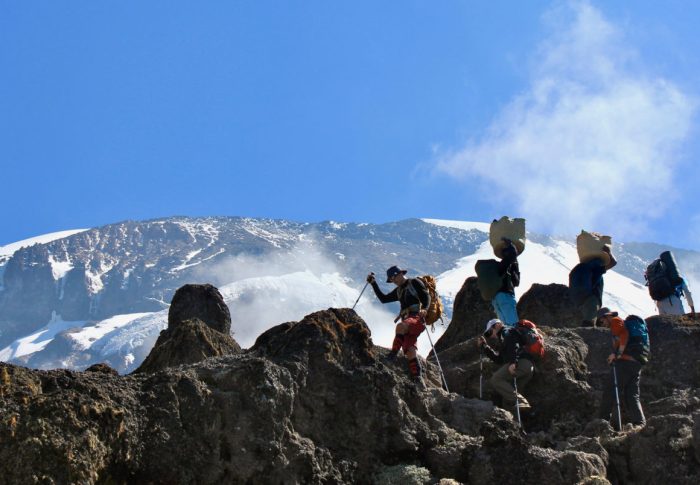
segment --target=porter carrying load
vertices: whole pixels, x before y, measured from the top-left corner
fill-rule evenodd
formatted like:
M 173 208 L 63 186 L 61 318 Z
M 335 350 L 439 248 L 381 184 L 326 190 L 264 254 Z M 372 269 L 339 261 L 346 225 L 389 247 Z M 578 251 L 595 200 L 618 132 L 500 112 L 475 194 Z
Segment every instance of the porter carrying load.
M 504 215 L 499 221 L 494 219 L 490 226 L 489 239 L 495 255 L 499 258 L 503 258 L 503 251 L 507 246 L 506 241 L 511 241 L 515 247 L 518 256 L 522 254 L 525 248 L 526 238 L 525 223 L 525 219 L 521 218 L 516 218 L 512 219 Z
M 612 248 L 612 241 L 610 236 L 603 235 L 593 232 L 588 232 L 583 229 L 577 237 L 577 252 L 581 263 L 586 263 L 594 259 L 602 259 L 605 267 L 609 269 L 610 261 L 610 252 Z

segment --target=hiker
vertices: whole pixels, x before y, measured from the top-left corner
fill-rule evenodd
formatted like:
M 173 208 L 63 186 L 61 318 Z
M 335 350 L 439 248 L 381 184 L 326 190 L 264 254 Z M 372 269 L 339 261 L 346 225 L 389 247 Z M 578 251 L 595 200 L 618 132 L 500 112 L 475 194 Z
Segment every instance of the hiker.
M 371 284 L 378 299 L 383 303 L 399 301 L 401 310 L 395 321 L 401 320 L 396 327 L 396 332 L 388 358 L 391 362 L 395 360 L 400 349 L 402 349 L 408 361 L 409 370 L 412 377 L 419 385 L 423 384 L 421 376 L 421 368 L 417 356 L 417 349 L 416 345 L 418 337 L 425 329 L 425 319 L 431 300 L 430 295 L 423 282 L 417 278 L 406 278 L 407 271 L 401 269 L 397 266 L 392 266 L 387 271 L 387 283 L 394 283 L 397 287 L 387 294 L 383 294 L 372 272 L 367 277 L 367 282 Z
M 521 334 L 515 327 L 506 326 L 500 319 L 492 319 L 487 322 L 485 332 L 477 339 L 477 345 L 494 363 L 503 364 L 492 376 L 490 382 L 494 389 L 502 396 L 504 407 L 515 407 L 516 399 L 520 410 L 530 409 L 529 403 L 520 393 L 516 393 L 513 383 L 514 378 L 517 378 L 518 391 L 522 391 L 533 376 L 534 370 L 533 357 L 523 350 L 525 343 Z M 497 353 L 485 341 L 490 338 L 499 340 L 500 349 Z
M 618 316 L 618 312 L 613 312 L 607 307 L 602 307 L 597 314 L 597 318 L 601 325 L 610 328 L 612 336 L 612 351 L 607 358 L 607 363 L 611 366 L 611 370 L 604 384 L 603 394 L 600 406 L 599 418 L 610 421 L 612 410 L 616 403 L 615 391 L 615 379 L 612 371 L 616 371 L 618 390 L 618 395 L 624 404 L 626 411 L 633 425 L 644 425 L 646 421 L 640 402 L 640 378 L 642 363 L 630 354 L 629 341 L 630 335 L 624 321 Z
M 504 325 L 511 326 L 515 326 L 519 319 L 517 313 L 514 287 L 519 286 L 520 280 L 519 266 L 517 260 L 517 249 L 511 240 L 502 238 L 506 245 L 502 252 L 502 258 L 498 265 L 498 272 L 502 282 L 501 287 L 494 297 L 491 303 L 498 318 Z
M 695 312 L 693 300 L 685 278 L 681 277 L 681 284 L 676 286 L 673 293 L 666 298 L 659 300 L 654 300 L 660 315 L 684 315 L 686 312 L 681 297 L 685 297 L 693 316 L 695 316 Z
M 573 268 L 569 276 L 569 285 L 573 292 L 572 297 L 575 303 L 579 305 L 580 311 L 582 318 L 582 326 L 595 326 L 597 312 L 603 305 L 604 280 L 603 275 L 618 263 L 611 252 L 610 247 L 604 246 L 601 250 L 609 255 L 609 262 L 606 264 L 603 258 L 594 258 Z

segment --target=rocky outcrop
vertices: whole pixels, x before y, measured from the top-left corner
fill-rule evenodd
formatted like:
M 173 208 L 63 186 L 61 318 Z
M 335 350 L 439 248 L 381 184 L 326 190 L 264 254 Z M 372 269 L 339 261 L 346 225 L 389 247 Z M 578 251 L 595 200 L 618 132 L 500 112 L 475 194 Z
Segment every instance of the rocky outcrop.
M 208 358 L 232 354 L 241 352 L 241 347 L 229 334 L 231 327 L 230 312 L 219 291 L 213 285 L 196 285 L 188 284 L 178 289 L 175 294 L 168 313 L 168 327 L 161 332 L 151 352 L 134 373 L 155 372 L 170 367 L 199 362 Z
M 196 318 L 201 320 L 209 327 L 221 333 L 227 334 L 231 333 L 231 318 L 229 309 L 218 289 L 209 284 L 188 284 L 179 288 L 174 295 L 168 313 L 168 329 L 173 330 L 184 322 Z
M 518 316 L 536 323 L 541 326 L 560 327 L 581 327 L 581 314 L 571 300 L 568 287 L 560 284 L 551 284 L 547 285 L 533 284 L 519 299 L 517 305 Z
M 544 359 L 538 363 L 535 375 L 524 392 L 536 412 L 525 417 L 526 425 L 529 430 L 548 430 L 552 428 L 555 421 L 558 428 L 566 426 L 561 432 L 569 434 L 579 432 L 583 425 L 590 417 L 594 404 L 594 396 L 587 380 L 588 375 L 585 360 L 589 351 L 584 340 L 570 330 L 540 327 L 545 337 L 547 353 Z M 482 399 L 499 401 L 499 397 L 493 390 L 489 381 L 492 375 L 500 366 L 481 355 L 476 344 L 477 338 L 473 338 L 438 354 L 450 390 L 468 397 L 479 398 L 481 386 Z
M 447 329 L 435 344 L 435 350 L 439 352 L 483 333 L 487 321 L 497 317 L 490 303 L 483 300 L 478 289 L 476 277 L 468 277 L 455 298 L 452 319 Z
M 170 367 L 199 362 L 211 357 L 215 357 L 233 354 L 241 352 L 241 348 L 232 337 L 212 329 L 202 321 L 195 318 L 181 323 L 173 329 L 167 329 L 162 331 L 152 351 L 134 373 L 152 373 Z
M 198 363 L 128 376 L 115 376 L 108 372 L 35 371 L 0 363 L 0 474 L 7 483 L 47 482 L 110 483 L 383 483 L 398 476 L 411 477 L 412 483 L 433 483 L 442 479 L 470 483 L 506 482 L 516 475 L 520 483 L 580 483 L 606 473 L 602 458 L 586 451 L 545 448 L 522 437 L 510 414 L 484 401 L 442 391 L 429 381 L 425 390 L 414 387 L 403 366 L 383 364 L 384 349 L 373 347 L 368 327 L 351 309 L 328 309 L 276 327 L 261 335 L 251 351 L 207 359 Z M 186 321 L 175 330 L 179 331 L 190 325 Z
M 0 483 L 491 483 L 616 484 L 697 483 L 700 479 L 700 394 L 697 355 L 700 344 L 700 324 L 685 317 L 649 317 L 652 359 L 642 374 L 642 400 L 649 421 L 645 428 L 627 426 L 615 433 L 609 423 L 596 419 L 610 344 L 609 330 L 602 328 L 573 328 L 541 326 L 548 352 L 524 392 L 535 412 L 523 414 L 524 435 L 510 411 L 494 405 L 488 379 L 497 367 L 481 357 L 472 335 L 438 353 L 452 394 L 441 390 L 436 366 L 424 360 L 427 388 L 417 387 L 408 377 L 405 358 L 391 364 L 384 359 L 388 350 L 373 345 L 368 326 L 352 309 L 330 309 L 309 315 L 300 321 L 281 324 L 261 334 L 251 350 L 208 358 L 202 353 L 189 365 L 178 352 L 185 348 L 205 348 L 216 335 L 231 338 L 198 319 L 178 320 L 151 358 L 154 367 L 129 376 L 118 376 L 107 366 L 94 366 L 82 373 L 63 370 L 37 371 L 0 363 Z M 479 399 L 479 375 L 483 373 L 483 399 Z M 553 323 L 563 318 L 550 306 Z
M 615 433 L 608 423 L 596 419 L 605 379 L 611 371 L 605 360 L 611 349 L 611 336 L 608 328 L 578 328 L 578 317 L 560 302 L 566 298 L 565 287 L 558 285 L 536 286 L 520 300 L 519 309 L 521 316 L 539 323 L 546 322 L 555 327 L 540 326 L 546 338 L 547 356 L 537 367 L 537 371 L 525 392 L 535 412 L 523 415 L 529 441 L 544 447 L 593 454 L 600 458 L 606 469 L 603 479 L 613 483 L 697 483 L 700 478 L 700 427 L 698 420 L 700 413 L 700 366 L 697 358 L 700 347 L 700 322 L 687 316 L 653 316 L 647 319 L 652 349 L 651 361 L 643 369 L 641 383 L 641 399 L 648 421 L 647 426 L 641 429 L 626 425 L 622 433 Z M 457 343 L 439 354 L 451 390 L 472 398 L 479 395 L 479 355 L 474 338 L 466 342 Z M 488 379 L 495 368 L 487 359 L 482 362 L 484 395 L 486 399 L 492 398 Z

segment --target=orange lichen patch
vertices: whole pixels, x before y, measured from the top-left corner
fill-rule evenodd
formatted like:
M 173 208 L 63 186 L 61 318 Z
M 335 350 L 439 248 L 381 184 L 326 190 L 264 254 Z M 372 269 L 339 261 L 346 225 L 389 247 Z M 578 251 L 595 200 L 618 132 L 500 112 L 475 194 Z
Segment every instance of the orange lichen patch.
M 8 420 L 8 426 L 10 430 L 11 437 L 15 438 L 16 429 L 18 425 L 19 420 L 18 416 L 13 414 Z

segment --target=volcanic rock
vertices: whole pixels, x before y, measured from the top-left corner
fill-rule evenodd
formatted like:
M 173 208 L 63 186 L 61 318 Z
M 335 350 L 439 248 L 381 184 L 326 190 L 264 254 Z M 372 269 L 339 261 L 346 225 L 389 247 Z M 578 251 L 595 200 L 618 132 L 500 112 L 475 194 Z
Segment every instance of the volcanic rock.
M 217 288 L 208 284 L 188 284 L 179 288 L 175 293 L 172 299 L 168 314 L 168 328 L 173 329 L 182 323 L 193 318 L 197 318 L 213 329 L 228 335 L 231 331 L 231 319 L 229 309 Z
M 195 318 L 180 323 L 173 329 L 169 328 L 161 332 L 153 348 L 147 357 L 133 373 L 153 373 L 169 367 L 199 362 L 208 358 L 233 354 L 241 352 L 241 347 L 232 337 L 212 329 L 201 320 Z
M 511 415 L 484 401 L 447 393 L 429 383 L 426 391 L 413 386 L 404 367 L 383 364 L 380 358 L 386 351 L 373 346 L 367 325 L 350 309 L 332 309 L 315 313 L 298 322 L 282 324 L 261 335 L 251 351 L 207 359 L 197 363 L 126 376 L 97 372 L 37 371 L 0 363 L 0 474 L 7 483 L 47 482 L 70 483 L 371 483 L 396 474 L 435 482 L 450 479 L 466 483 L 506 482 L 517 475 L 519 483 L 578 484 L 606 472 L 601 458 L 579 451 L 546 449 L 522 439 Z M 192 326 L 216 332 L 195 319 L 174 328 L 174 335 Z
M 452 319 L 447 329 L 435 344 L 436 351 L 440 352 L 482 333 L 488 320 L 497 317 L 490 303 L 483 300 L 478 289 L 476 277 L 468 277 L 455 298 Z
M 536 411 L 536 413 L 526 417 L 528 429 L 550 429 L 555 419 L 560 432 L 569 432 L 580 431 L 582 422 L 589 418 L 594 405 L 592 389 L 587 381 L 588 374 L 585 362 L 588 350 L 584 340 L 570 330 L 539 327 L 545 338 L 546 352 L 545 358 L 537 362 L 535 374 L 523 393 Z M 499 369 L 500 365 L 481 355 L 476 344 L 477 337 L 438 353 L 450 390 L 468 397 L 478 398 L 480 381 L 483 399 L 499 401 L 499 397 L 491 387 L 489 380 L 494 372 Z
M 168 367 L 199 362 L 207 358 L 232 354 L 241 352 L 241 346 L 229 335 L 231 322 L 229 310 L 218 289 L 211 285 L 203 285 L 187 284 L 178 289 L 173 298 L 168 316 L 168 327 L 161 332 L 153 348 L 147 357 L 133 373 L 156 372 Z
M 559 284 L 551 284 L 547 285 L 533 284 L 520 298 L 517 304 L 518 317 L 535 322 L 538 326 L 561 327 L 579 327 L 581 323 L 580 313 L 569 297 L 569 287 Z

